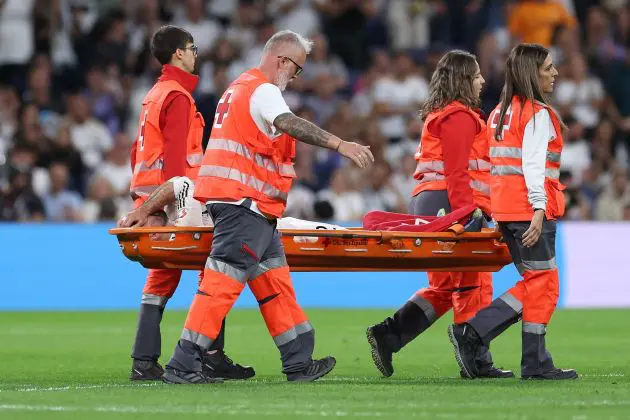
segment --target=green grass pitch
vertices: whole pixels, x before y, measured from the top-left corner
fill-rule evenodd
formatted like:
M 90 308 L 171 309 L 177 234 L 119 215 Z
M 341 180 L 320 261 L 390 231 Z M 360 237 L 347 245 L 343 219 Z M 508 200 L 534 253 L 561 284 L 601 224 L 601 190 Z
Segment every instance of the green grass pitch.
M 630 419 L 630 310 L 563 310 L 556 313 L 548 330 L 548 345 L 558 367 L 575 367 L 581 376 L 579 380 L 566 382 L 526 382 L 519 380 L 461 380 L 445 330 L 452 317 L 450 313 L 394 358 L 396 373 L 389 379 L 381 378 L 372 363 L 365 335 L 365 328 L 392 312 L 385 310 L 312 310 L 308 312 L 316 329 L 316 356 L 333 355 L 338 359 L 335 370 L 320 381 L 306 384 L 287 383 L 280 371 L 279 356 L 258 312 L 254 310 L 236 310 L 228 318 L 227 353 L 239 363 L 254 365 L 258 374 L 253 380 L 201 386 L 166 385 L 159 383 L 132 384 L 128 379 L 130 364 L 129 355 L 136 323 L 136 312 L 0 313 L 0 419 L 105 419 L 256 418 L 285 419 L 326 417 L 357 418 L 496 419 Z M 520 372 L 520 326 L 515 326 L 493 343 L 492 350 L 497 365 Z M 167 310 L 163 324 L 163 362 L 168 360 L 183 325 L 185 312 Z

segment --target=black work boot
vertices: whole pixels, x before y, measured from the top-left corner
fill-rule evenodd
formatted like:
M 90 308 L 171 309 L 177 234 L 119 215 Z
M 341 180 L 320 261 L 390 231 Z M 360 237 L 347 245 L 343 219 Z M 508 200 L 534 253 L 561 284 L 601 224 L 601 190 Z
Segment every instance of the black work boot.
M 521 375 L 522 379 L 547 380 L 556 380 L 577 379 L 578 375 L 576 371 L 572 369 L 560 369 L 555 367 L 550 353 L 547 351 L 545 338 L 546 334 L 546 325 L 524 321 L 522 335 L 522 348 Z
M 163 378 L 163 382 L 171 384 L 201 384 L 222 383 L 224 379 L 218 378 L 211 378 L 205 375 L 201 372 L 186 372 L 177 370 L 167 366 L 164 373 Z
M 531 375 L 522 375 L 522 380 L 558 380 L 577 379 L 578 377 L 576 370 L 572 369 L 564 369 L 554 368 L 550 370 L 539 374 Z
M 480 352 L 476 358 L 476 365 L 479 373 L 478 378 L 496 379 L 501 378 L 511 378 L 515 377 L 514 373 L 509 370 L 505 370 L 501 368 L 497 368 L 494 364 L 490 351 L 488 347 L 483 344 L 480 348 Z M 465 377 L 461 371 L 460 376 Z
M 456 360 L 462 372 L 466 378 L 475 378 L 479 376 L 479 371 L 477 366 L 476 359 L 482 345 L 481 341 L 477 333 L 467 324 L 453 324 L 448 327 L 448 334 L 454 349 Z
M 374 364 L 384 377 L 390 377 L 394 371 L 392 363 L 392 352 L 389 348 L 385 338 L 384 327 L 381 323 L 367 328 L 366 332 L 367 340 L 371 347 L 371 353 Z
M 163 375 L 164 371 L 161 365 L 156 361 L 147 361 L 134 359 L 132 365 L 130 377 L 130 380 L 135 381 L 140 381 L 144 380 L 151 381 L 161 380 Z
M 202 357 L 202 371 L 204 375 L 213 378 L 220 378 L 228 380 L 241 380 L 251 378 L 255 376 L 255 370 L 249 366 L 243 366 L 239 364 L 235 364 L 225 353 L 222 349 L 204 353 Z
M 311 361 L 309 365 L 300 372 L 287 373 L 287 381 L 295 381 L 308 382 L 313 381 L 329 373 L 333 369 L 336 364 L 336 360 L 334 357 L 328 356 L 321 359 Z
M 420 295 L 414 295 L 390 317 L 388 317 L 382 322 L 368 328 L 366 333 L 371 349 L 372 357 L 377 368 L 385 377 L 390 377 L 394 372 L 392 361 L 392 354 L 396 353 L 430 327 L 436 319 L 435 311 L 432 305 Z
M 513 371 L 507 370 L 491 365 L 491 366 L 483 370 L 479 370 L 478 378 L 496 379 L 511 378 L 515 377 Z

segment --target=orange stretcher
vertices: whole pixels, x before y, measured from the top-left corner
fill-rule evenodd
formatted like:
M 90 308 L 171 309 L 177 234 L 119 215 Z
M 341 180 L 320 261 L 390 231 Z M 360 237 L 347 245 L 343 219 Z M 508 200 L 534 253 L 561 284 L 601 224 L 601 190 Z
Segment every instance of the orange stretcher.
M 496 272 L 512 261 L 506 245 L 500 241 L 502 234 L 492 229 L 484 229 L 480 232 L 463 232 L 454 229 L 444 232 L 373 231 L 360 228 L 352 228 L 348 230 L 280 230 L 288 264 L 293 272 L 313 271 L 318 272 L 381 271 L 481 271 Z M 213 227 L 167 227 L 118 228 L 110 229 L 109 233 L 117 236 L 122 252 L 128 259 L 138 262 L 146 268 L 175 268 L 187 270 L 199 270 L 204 267 L 211 247 Z

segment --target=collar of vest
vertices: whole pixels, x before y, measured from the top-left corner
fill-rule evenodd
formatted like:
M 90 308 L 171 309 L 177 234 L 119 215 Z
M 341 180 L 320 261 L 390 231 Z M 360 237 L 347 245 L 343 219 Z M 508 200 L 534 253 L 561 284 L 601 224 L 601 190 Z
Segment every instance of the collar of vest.
M 175 81 L 178 83 L 191 94 L 193 93 L 199 81 L 199 76 L 189 73 L 175 66 L 169 64 L 165 64 L 162 68 L 162 72 L 159 81 L 168 81 L 170 80 Z
M 252 68 L 248 70 L 245 73 L 257 79 L 262 79 L 264 84 L 265 83 L 271 83 L 271 82 L 263 73 L 259 68 Z

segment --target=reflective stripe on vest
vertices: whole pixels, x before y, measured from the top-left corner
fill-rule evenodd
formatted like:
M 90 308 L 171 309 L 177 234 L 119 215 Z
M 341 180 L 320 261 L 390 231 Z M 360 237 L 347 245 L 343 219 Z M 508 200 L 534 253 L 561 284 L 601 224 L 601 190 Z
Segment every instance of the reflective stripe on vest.
M 203 153 L 195 153 L 187 155 L 187 160 L 190 165 L 195 166 L 200 166 L 203 158 Z
M 488 184 L 478 180 L 471 179 L 469 184 L 471 188 L 480 192 L 486 195 L 490 195 L 490 187 Z M 443 175 L 438 173 L 427 173 L 429 174 L 424 174 L 422 179 L 417 182 L 421 183 L 437 181 L 445 180 L 447 178 Z
M 521 166 L 505 165 L 497 165 L 492 167 L 491 174 L 495 176 L 512 175 L 517 175 L 524 176 L 523 170 Z M 559 169 L 551 168 L 545 168 L 545 177 L 552 179 L 559 179 L 560 171 Z
M 490 186 L 488 184 L 478 180 L 471 179 L 470 184 L 471 188 L 480 192 L 485 195 L 489 196 L 491 191 Z
M 210 165 L 203 165 L 200 169 L 199 176 L 203 176 L 214 177 L 233 180 L 241 183 L 252 188 L 257 191 L 273 199 L 277 199 L 286 202 L 288 194 L 281 191 L 271 185 L 264 182 L 250 175 L 245 174 L 236 169 L 226 167 Z
M 490 157 L 495 158 L 503 158 L 522 159 L 522 148 L 516 147 L 490 147 Z M 491 174 L 495 176 L 510 175 L 517 175 L 524 176 L 522 166 L 510 165 L 493 165 L 491 169 Z M 561 154 L 553 152 L 547 152 L 546 161 L 548 163 L 552 166 L 560 162 Z M 545 177 L 552 179 L 559 179 L 560 170 L 554 167 L 545 169 Z
M 231 152 L 237 154 L 255 162 L 259 166 L 271 172 L 277 172 L 285 176 L 296 176 L 294 168 L 292 164 L 286 164 L 280 163 L 278 166 L 278 170 L 276 170 L 276 165 L 273 160 L 256 153 L 252 157 L 252 152 L 243 145 L 235 141 L 227 139 L 210 139 L 207 146 L 207 150 L 219 150 Z
M 134 174 L 136 174 L 140 172 L 145 172 L 155 170 L 162 170 L 163 168 L 163 160 L 161 159 L 157 159 L 152 165 L 148 166 L 147 166 L 145 162 L 136 163 L 135 167 L 134 168 Z
M 522 159 L 522 149 L 517 147 L 490 147 L 490 157 L 501 158 L 513 158 Z M 546 157 L 547 162 L 552 163 L 559 163 L 561 160 L 561 153 L 549 152 L 548 150 Z
M 444 161 L 433 160 L 431 161 L 420 161 L 417 165 L 415 171 L 418 174 L 437 172 L 444 172 Z M 485 160 L 481 159 L 472 159 L 468 161 L 468 170 L 489 170 L 491 167 L 491 163 Z
M 471 159 L 470 161 L 469 159 L 469 164 L 468 169 L 471 170 L 490 170 L 491 166 L 491 162 L 481 159 Z

